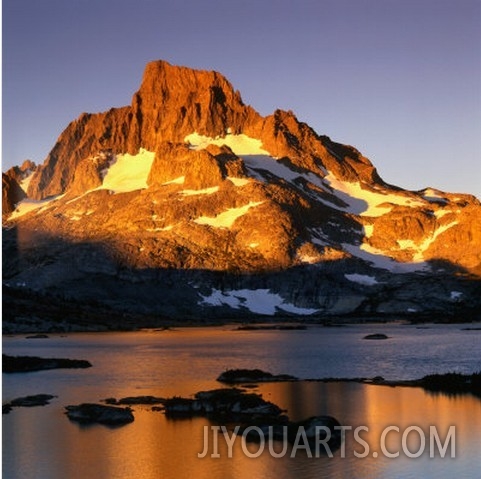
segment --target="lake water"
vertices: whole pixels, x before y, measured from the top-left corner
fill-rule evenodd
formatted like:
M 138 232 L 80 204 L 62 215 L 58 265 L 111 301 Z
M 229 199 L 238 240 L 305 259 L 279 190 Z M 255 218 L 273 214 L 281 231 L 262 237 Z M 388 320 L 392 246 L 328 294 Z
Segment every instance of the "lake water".
M 267 449 L 257 458 L 248 457 L 244 449 L 253 454 L 260 445 L 243 443 L 241 437 L 236 438 L 230 458 L 223 436 L 219 437 L 219 458 L 209 457 L 197 458 L 204 448 L 204 428 L 213 424 L 203 418 L 172 420 L 146 406 L 134 406 L 135 422 L 115 429 L 99 425 L 83 427 L 69 421 L 64 414 L 64 405 L 97 402 L 104 398 L 143 395 L 169 396 L 193 394 L 198 391 L 222 387 L 214 379 L 227 368 L 259 368 L 275 373 L 287 373 L 304 379 L 327 377 L 373 377 L 379 375 L 391 380 L 419 378 L 427 374 L 455 371 L 469 373 L 481 370 L 481 331 L 462 331 L 463 325 L 430 325 L 426 328 L 398 324 L 358 325 L 340 328 L 312 327 L 306 330 L 235 331 L 233 326 L 122 333 L 51 335 L 49 339 L 26 339 L 22 336 L 3 338 L 3 352 L 9 354 L 88 359 L 94 367 L 83 370 L 56 370 L 22 374 L 3 374 L 3 401 L 39 393 L 58 395 L 47 407 L 15 408 L 3 418 L 3 477 L 7 479 L 115 479 L 204 478 L 214 479 L 299 478 L 477 478 L 481 467 L 481 400 L 470 395 L 458 396 L 433 395 L 416 388 L 397 388 L 351 383 L 329 383 L 309 382 L 264 384 L 253 390 L 285 409 L 292 421 L 323 414 L 335 416 L 341 424 L 354 429 L 347 431 L 343 449 L 312 457 L 304 450 L 290 448 L 283 458 L 274 458 Z M 429 426 L 435 426 L 441 440 L 445 439 L 450 426 L 455 426 L 455 435 L 443 457 L 437 448 L 432 459 L 429 453 Z M 418 458 L 409 458 L 401 444 L 402 434 L 412 427 L 419 428 L 406 435 L 406 446 L 412 454 L 420 449 L 420 430 L 426 433 L 426 449 Z M 387 426 L 398 426 L 386 436 L 385 449 L 390 453 L 401 452 L 397 458 L 386 457 L 381 448 L 381 437 Z M 361 338 L 370 333 L 385 333 L 391 338 L 383 341 L 368 341 Z M 357 426 L 366 426 L 361 435 L 364 445 L 356 440 L 353 431 Z M 453 440 L 455 444 L 455 457 L 451 457 Z M 353 453 L 368 453 L 361 459 Z

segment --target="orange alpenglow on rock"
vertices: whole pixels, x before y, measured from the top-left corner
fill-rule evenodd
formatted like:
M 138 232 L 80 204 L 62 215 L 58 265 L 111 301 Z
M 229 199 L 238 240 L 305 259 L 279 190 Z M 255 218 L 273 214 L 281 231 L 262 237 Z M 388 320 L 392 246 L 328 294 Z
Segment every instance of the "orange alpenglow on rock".
M 6 228 L 4 275 L 8 286 L 47 295 L 54 291 L 73 301 L 94 301 L 123 310 L 194 318 L 203 313 L 240 316 L 248 314 L 315 315 L 348 314 L 409 314 L 441 311 L 453 314 L 475 307 L 481 269 L 481 206 L 476 197 L 433 190 L 409 191 L 384 183 L 369 160 L 353 147 L 336 143 L 296 119 L 294 113 L 278 110 L 265 118 L 243 102 L 240 95 L 220 73 L 173 66 L 162 60 L 147 64 L 140 88 L 128 106 L 94 114 L 84 113 L 66 127 L 42 165 L 26 164 L 3 175 L 3 217 Z

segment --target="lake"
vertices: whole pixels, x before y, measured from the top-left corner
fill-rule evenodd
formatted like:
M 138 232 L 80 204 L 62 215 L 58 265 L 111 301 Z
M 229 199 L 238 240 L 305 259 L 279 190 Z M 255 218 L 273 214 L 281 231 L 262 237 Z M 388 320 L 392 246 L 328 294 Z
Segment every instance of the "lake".
M 380 386 L 352 383 L 295 382 L 263 384 L 252 390 L 285 409 L 292 420 L 301 420 L 313 415 L 332 415 L 346 428 L 344 446 L 333 452 L 309 456 L 308 451 L 290 446 L 284 457 L 274 458 L 267 448 L 257 457 L 252 457 L 261 445 L 243 443 L 240 435 L 235 441 L 230 456 L 221 432 L 219 438 L 219 457 L 197 457 L 203 451 L 205 427 L 212 441 L 214 424 L 203 418 L 173 420 L 147 406 L 134 406 L 135 423 L 112 429 L 101 425 L 81 426 L 68 420 L 64 413 L 65 405 L 99 401 L 105 398 L 144 395 L 162 396 L 191 395 L 198 391 L 222 387 L 215 379 L 222 371 L 232 368 L 259 368 L 276 374 L 285 373 L 304 379 L 328 377 L 382 377 L 391 380 L 420 378 L 426 374 L 452 372 L 472 373 L 481 370 L 481 331 L 463 330 L 467 325 L 425 325 L 421 327 L 397 324 L 357 325 L 329 328 L 312 326 L 305 330 L 270 330 L 238 331 L 232 326 L 118 333 L 82 333 L 51 336 L 47 339 L 27 339 L 23 336 L 3 337 L 3 352 L 7 354 L 86 359 L 93 364 L 92 368 L 80 370 L 55 370 L 21 374 L 3 374 L 3 402 L 22 396 L 44 393 L 58 396 L 47 407 L 15 408 L 3 418 L 3 477 L 7 479 L 72 479 L 90 477 L 101 479 L 207 478 L 211 479 L 300 478 L 469 478 L 476 477 L 481 466 L 481 400 L 471 395 L 450 396 L 426 393 L 423 389 Z M 443 455 L 438 447 L 430 458 L 430 426 L 434 426 L 442 445 L 449 446 Z M 387 340 L 369 341 L 362 338 L 371 332 L 389 335 Z M 363 427 L 359 443 L 353 433 L 359 425 Z M 445 442 L 450 426 L 455 426 L 455 436 Z M 423 453 L 421 446 L 422 433 L 426 442 Z M 400 428 L 390 430 L 381 441 L 388 426 Z M 274 444 L 278 452 L 283 444 Z

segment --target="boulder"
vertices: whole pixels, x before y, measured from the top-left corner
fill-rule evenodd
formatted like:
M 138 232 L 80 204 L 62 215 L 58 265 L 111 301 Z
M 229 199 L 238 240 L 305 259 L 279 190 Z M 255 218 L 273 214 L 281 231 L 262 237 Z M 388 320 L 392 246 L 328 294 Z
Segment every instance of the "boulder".
M 384 340 L 390 338 L 386 335 L 381 333 L 377 333 L 373 334 L 365 335 L 363 339 L 370 340 Z

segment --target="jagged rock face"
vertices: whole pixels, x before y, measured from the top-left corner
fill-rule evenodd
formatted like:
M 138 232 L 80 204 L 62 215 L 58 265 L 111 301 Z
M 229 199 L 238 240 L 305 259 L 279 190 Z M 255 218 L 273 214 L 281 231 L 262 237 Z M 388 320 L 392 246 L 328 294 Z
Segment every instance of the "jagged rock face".
M 244 106 L 239 93 L 234 91 L 229 82 L 221 75 L 215 72 L 197 71 L 181 67 L 174 67 L 160 60 L 147 65 L 139 91 L 133 95 L 132 106 L 109 110 L 105 113 L 95 114 L 83 114 L 69 125 L 59 138 L 55 146 L 31 183 L 28 193 L 29 197 L 39 199 L 63 193 L 72 181 L 76 166 L 85 158 L 96 156 L 100 150 L 109 149 L 116 153 L 129 153 L 134 154 L 142 148 L 155 152 L 164 142 L 182 142 L 184 137 L 194 131 L 214 137 L 225 134 L 227 124 L 235 131 L 240 130 L 245 122 L 257 119 L 258 115 L 252 108 Z
M 64 193 L 73 180 L 77 166 L 84 159 L 97 156 L 100 151 L 110 149 L 115 152 L 129 151 L 128 134 L 130 127 L 131 115 L 129 107 L 116 109 L 111 109 L 107 113 L 91 114 L 84 113 L 76 120 L 70 123 L 60 136 L 44 163 L 39 167 L 31 181 L 27 193 L 29 198 L 40 200 L 52 196 Z
M 135 120 L 132 125 L 131 136 L 138 145 L 154 152 L 164 141 L 182 142 L 185 136 L 195 131 L 203 135 L 214 137 L 225 135 L 227 126 L 234 132 L 239 132 L 246 122 L 257 120 L 259 116 L 253 109 L 243 104 L 240 94 L 234 91 L 230 83 L 221 75 L 215 72 L 198 71 L 182 67 L 174 67 L 165 62 L 152 62 L 146 67 L 140 89 L 134 96 L 132 102 L 132 115 Z
M 252 108 L 244 105 L 240 95 L 223 76 L 215 72 L 198 71 L 182 67 L 174 67 L 162 61 L 147 64 L 139 91 L 133 95 L 132 106 L 112 109 L 105 113 L 93 114 L 83 114 L 66 128 L 30 183 L 28 194 L 29 198 L 40 199 L 64 193 L 72 181 L 77 166 L 83 159 L 96 156 L 99 151 L 108 149 L 114 152 L 135 154 L 141 148 L 156 152 L 166 142 L 181 143 L 186 136 L 194 132 L 213 138 L 226 135 L 228 131 L 234 134 L 244 132 L 249 136 L 260 139 L 268 151 L 275 157 L 288 157 L 293 164 L 305 169 L 322 173 L 322 167 L 347 180 L 359 177 L 367 181 L 380 180 L 371 163 L 352 147 L 336 144 L 325 137 L 319 137 L 309 126 L 298 122 L 292 112 L 276 111 L 273 115 L 263 118 Z
M 7 215 L 13 212 L 17 203 L 26 198 L 26 195 L 16 180 L 16 179 L 6 174 L 2 174 L 2 215 Z
M 20 284 L 37 291 L 56 291 L 81 301 L 93 299 L 118 307 L 188 315 L 199 308 L 218 308 L 222 311 L 278 312 L 294 314 L 395 313 L 430 309 L 443 312 L 468 303 L 475 286 L 461 278 L 481 274 L 481 204 L 470 195 L 455 195 L 429 189 L 414 193 L 383 183 L 372 163 L 353 147 L 335 143 L 298 120 L 292 112 L 277 111 L 264 118 L 244 102 L 223 75 L 155 62 L 147 65 L 139 91 L 133 95 L 132 105 L 96 114 L 83 114 L 66 128 L 45 161 L 29 179 L 28 196 L 11 215 L 25 177 L 17 172 L 7 176 L 3 193 L 10 230 L 6 232 L 4 275 L 10 285 Z M 271 309 L 253 306 L 253 288 Z M 91 277 L 105 285 L 94 288 Z

